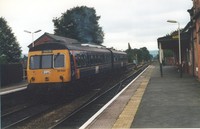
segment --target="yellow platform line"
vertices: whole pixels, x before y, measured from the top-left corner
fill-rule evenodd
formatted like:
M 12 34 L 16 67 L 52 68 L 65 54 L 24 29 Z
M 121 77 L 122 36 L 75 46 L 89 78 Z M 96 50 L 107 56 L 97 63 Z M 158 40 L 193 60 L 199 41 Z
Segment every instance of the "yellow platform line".
M 117 128 L 130 128 L 133 121 L 136 113 L 138 109 L 140 103 L 142 99 L 142 97 L 147 86 L 150 78 L 150 76 L 152 72 L 152 70 L 154 67 L 152 66 L 149 71 L 143 74 L 144 78 L 143 78 L 141 83 L 140 85 L 134 94 L 131 98 L 126 106 L 123 111 L 118 118 L 112 128 L 114 129 Z

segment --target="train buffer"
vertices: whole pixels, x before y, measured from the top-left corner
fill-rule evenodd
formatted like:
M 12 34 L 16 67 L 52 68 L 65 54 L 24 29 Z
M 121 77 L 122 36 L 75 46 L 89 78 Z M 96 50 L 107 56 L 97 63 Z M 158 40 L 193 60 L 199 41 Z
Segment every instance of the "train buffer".
M 11 84 L 3 87 L 1 87 L 0 91 L 0 95 L 4 95 L 7 94 L 19 91 L 26 89 L 28 84 L 26 80 L 24 80 L 18 83 Z
M 163 77 L 160 77 L 159 64 L 153 64 L 148 67 L 145 72 L 140 75 L 121 95 L 99 114 L 94 114 L 96 115 L 93 119 L 89 119 L 81 128 L 95 129 L 98 128 L 200 128 L 200 90 L 200 82 L 196 80 L 188 75 L 184 74 L 181 79 L 175 66 L 163 66 Z

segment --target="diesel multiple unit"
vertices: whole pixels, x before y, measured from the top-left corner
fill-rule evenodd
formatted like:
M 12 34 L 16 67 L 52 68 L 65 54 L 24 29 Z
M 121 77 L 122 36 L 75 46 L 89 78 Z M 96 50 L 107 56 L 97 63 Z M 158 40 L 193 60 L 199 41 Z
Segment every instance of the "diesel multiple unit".
M 78 79 L 82 79 L 93 76 L 100 73 L 105 73 L 117 69 L 121 69 L 126 67 L 127 61 L 127 54 L 124 52 L 106 48 L 101 46 L 85 44 L 76 43 L 54 42 L 50 42 L 44 44 L 38 45 L 32 48 L 30 48 L 28 56 L 27 74 L 29 86 L 35 87 L 33 86 L 49 85 L 56 84 L 56 85 L 70 82 Z

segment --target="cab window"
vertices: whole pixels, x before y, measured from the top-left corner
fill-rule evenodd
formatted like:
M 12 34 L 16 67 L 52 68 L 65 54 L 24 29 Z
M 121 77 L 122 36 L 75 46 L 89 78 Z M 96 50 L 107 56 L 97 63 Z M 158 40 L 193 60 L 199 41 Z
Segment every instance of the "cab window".
M 52 68 L 52 55 L 43 55 L 41 61 L 42 61 L 41 66 L 42 69 L 45 68 L 43 69 L 48 68 Z
M 59 55 L 61 54 L 57 55 L 54 55 L 54 68 L 59 68 L 64 67 L 64 55 Z
M 30 61 L 30 69 L 39 69 L 40 67 L 40 56 L 31 56 Z
M 62 54 L 58 54 L 56 55 L 41 55 L 31 56 L 30 59 L 30 69 L 41 69 L 56 68 L 61 68 L 65 66 L 65 56 Z

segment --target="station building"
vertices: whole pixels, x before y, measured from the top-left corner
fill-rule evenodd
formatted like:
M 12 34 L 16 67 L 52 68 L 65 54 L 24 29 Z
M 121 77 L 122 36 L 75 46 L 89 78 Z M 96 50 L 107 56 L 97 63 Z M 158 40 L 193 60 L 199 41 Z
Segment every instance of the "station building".
M 200 81 L 200 0 L 193 0 L 193 6 L 192 8 L 188 10 L 190 16 L 190 20 L 188 24 L 182 29 L 180 33 L 181 51 L 181 64 L 183 72 L 187 73 L 193 76 L 198 80 Z M 158 47 L 160 51 L 160 64 L 163 65 L 163 61 L 166 59 L 164 59 L 163 50 L 168 49 L 172 50 L 174 54 L 173 59 L 174 65 L 180 65 L 179 62 L 179 44 L 177 32 L 176 34 L 168 35 L 163 37 L 159 37 L 157 41 L 158 41 Z
M 190 45 L 192 49 L 191 56 L 193 56 L 193 67 L 190 68 L 194 75 L 194 76 L 198 78 L 199 81 L 200 79 L 200 1 L 198 0 L 193 0 L 193 7 L 189 10 L 188 11 L 190 15 L 191 21 L 190 20 L 191 25 L 190 23 L 191 35 L 191 40 Z M 191 72 L 190 73 L 191 75 Z
M 49 42 L 61 42 L 74 43 L 78 43 L 78 40 L 73 39 L 64 37 L 51 34 L 47 33 L 45 33 L 37 39 L 32 43 L 28 45 L 28 49 L 29 48 L 42 44 Z

